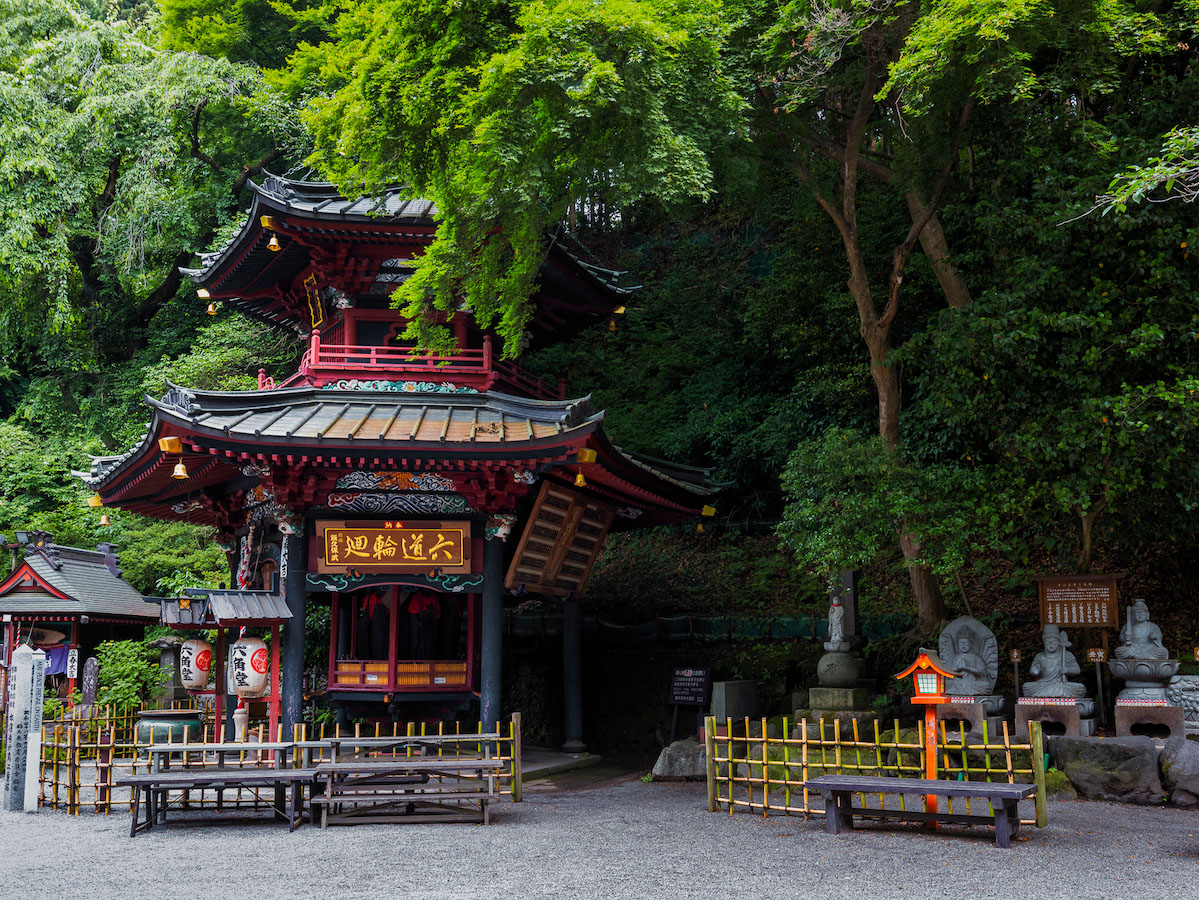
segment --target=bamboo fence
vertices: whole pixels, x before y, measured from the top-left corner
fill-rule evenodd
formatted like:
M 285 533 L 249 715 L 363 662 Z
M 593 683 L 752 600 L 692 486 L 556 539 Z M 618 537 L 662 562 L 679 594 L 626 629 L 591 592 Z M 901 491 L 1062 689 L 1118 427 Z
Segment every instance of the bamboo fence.
M 150 771 L 149 743 L 137 741 L 134 725 L 139 711 L 96 709 L 92 718 L 77 720 L 59 715 L 44 722 L 40 774 L 40 806 L 78 815 L 85 809 L 103 815 L 132 808 L 132 790 L 116 783 L 125 775 Z M 498 776 L 499 793 L 519 803 L 522 795 L 520 713 L 514 713 L 509 721 L 497 724 L 494 733 L 484 735 L 481 722 L 475 732 L 465 731 L 459 722 L 357 723 L 350 726 L 296 724 L 290 765 L 311 766 L 330 759 L 334 739 L 350 747 L 360 740 L 356 753 L 373 758 L 395 758 L 400 756 L 451 757 L 487 754 L 505 763 Z M 255 750 L 255 744 L 266 742 L 267 724 L 263 722 L 251 726 L 245 752 L 225 753 L 219 764 L 217 753 L 205 750 L 204 745 L 222 742 L 207 722 L 199 739 L 189 739 L 189 751 L 171 763 L 173 767 L 260 766 L 273 751 Z M 274 802 L 274 791 L 240 787 L 219 792 L 212 789 L 182 791 L 178 801 L 183 808 L 270 808 Z M 405 746 L 386 746 L 388 739 L 425 738 Z M 445 775 L 442 780 L 455 780 L 458 775 Z
M 896 719 L 891 728 L 882 728 L 875 719 L 868 734 L 863 734 L 856 719 L 847 728 L 840 720 L 790 723 L 786 716 L 779 727 L 780 737 L 767 736 L 771 726 L 767 720 L 752 721 L 728 719 L 722 729 L 712 716 L 704 720 L 709 812 L 741 810 L 768 815 L 825 815 L 821 793 L 808 787 L 808 780 L 827 774 L 886 776 L 902 778 L 925 778 L 924 724 L 904 731 Z M 1033 819 L 1022 819 L 1022 824 L 1046 825 L 1045 757 L 1040 723 L 1030 722 L 1029 738 L 1016 741 L 1005 721 L 999 734 L 989 734 L 985 724 L 980 742 L 969 742 L 964 726 L 948 732 L 943 722 L 937 737 L 937 777 L 952 780 L 1036 784 Z M 900 809 L 923 810 L 924 795 L 911 795 L 857 794 L 860 804 L 882 808 L 889 802 Z M 972 798 L 945 798 L 949 813 L 971 813 Z M 987 815 L 994 813 L 990 803 L 980 797 L 974 804 L 987 806 Z

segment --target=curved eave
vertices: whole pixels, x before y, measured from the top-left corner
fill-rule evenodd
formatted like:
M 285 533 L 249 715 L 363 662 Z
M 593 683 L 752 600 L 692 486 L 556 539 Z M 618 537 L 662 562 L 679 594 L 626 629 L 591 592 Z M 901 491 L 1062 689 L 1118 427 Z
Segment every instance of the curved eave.
M 331 391 L 308 388 L 246 392 L 192 392 L 173 387 L 165 400 L 145 399 L 154 411 L 149 429 L 141 441 L 123 456 L 96 458 L 88 481 L 106 504 L 150 515 L 213 524 L 216 518 L 205 491 L 238 476 L 242 465 L 255 460 L 320 467 L 345 465 L 485 467 L 504 463 L 526 467 L 562 464 L 575 454 L 599 426 L 604 414 L 593 410 L 588 398 L 567 402 L 530 400 L 497 393 L 461 394 Z M 183 454 L 167 454 L 158 447 L 160 437 L 181 437 Z M 190 474 L 187 479 L 172 479 L 171 470 L 182 461 Z M 370 421 L 386 423 L 387 431 L 380 433 L 368 430 Z

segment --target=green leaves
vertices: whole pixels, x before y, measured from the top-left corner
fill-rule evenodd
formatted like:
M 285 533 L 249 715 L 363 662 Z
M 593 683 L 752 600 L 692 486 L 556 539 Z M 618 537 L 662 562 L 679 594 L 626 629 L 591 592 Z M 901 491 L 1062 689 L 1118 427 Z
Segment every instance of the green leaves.
M 324 81 L 330 92 L 314 102 L 309 121 L 317 141 L 311 161 L 352 193 L 398 181 L 437 203 L 440 219 L 436 240 L 396 297 L 412 321 L 407 337 L 446 347 L 450 334 L 428 324 L 427 309 L 455 312 L 464 302 L 484 328 L 495 328 L 506 341 L 505 354 L 516 355 L 530 311 L 527 305 L 550 235 L 572 203 L 601 191 L 613 207 L 649 200 L 670 204 L 711 191 L 708 150 L 724 129 L 733 129 L 740 102 L 721 70 L 718 52 L 725 28 L 717 5 L 658 2 L 474 2 L 449 7 L 433 2 L 381 2 L 357 4 L 337 18 L 335 43 L 302 50 L 297 61 Z

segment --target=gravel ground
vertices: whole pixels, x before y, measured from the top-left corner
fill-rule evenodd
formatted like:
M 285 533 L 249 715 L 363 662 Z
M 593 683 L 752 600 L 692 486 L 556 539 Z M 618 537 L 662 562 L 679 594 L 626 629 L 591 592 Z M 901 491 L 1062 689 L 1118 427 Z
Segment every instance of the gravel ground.
M 294 833 L 263 821 L 202 828 L 177 824 L 128 838 L 128 816 L 0 813 L 0 883 L 16 898 L 223 898 L 237 893 L 254 898 L 426 898 L 654 898 L 818 898 L 901 897 L 1008 898 L 1026 896 L 1080 900 L 1189 900 L 1198 896 L 1197 815 L 1195 811 L 1051 800 L 1048 829 L 1026 829 L 1010 851 L 994 847 L 989 829 L 951 829 L 932 835 L 907 826 L 867 826 L 851 834 L 825 835 L 822 820 L 706 813 L 703 784 L 646 784 L 628 776 L 576 790 L 536 783 L 528 785 L 525 803 L 497 805 L 491 828 L 469 825 L 362 826 L 324 830 L 305 826 Z

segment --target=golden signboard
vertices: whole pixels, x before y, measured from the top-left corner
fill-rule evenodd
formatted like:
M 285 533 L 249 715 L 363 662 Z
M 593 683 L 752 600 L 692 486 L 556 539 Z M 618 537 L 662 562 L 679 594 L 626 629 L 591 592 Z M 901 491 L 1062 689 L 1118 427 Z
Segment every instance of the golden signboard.
M 470 523 L 466 521 L 435 522 L 425 521 L 402 522 L 392 521 L 320 520 L 316 522 L 318 557 L 316 571 L 323 573 L 343 573 L 352 569 L 362 573 L 428 573 L 435 569 L 445 573 L 465 573 L 471 571 L 470 548 Z

